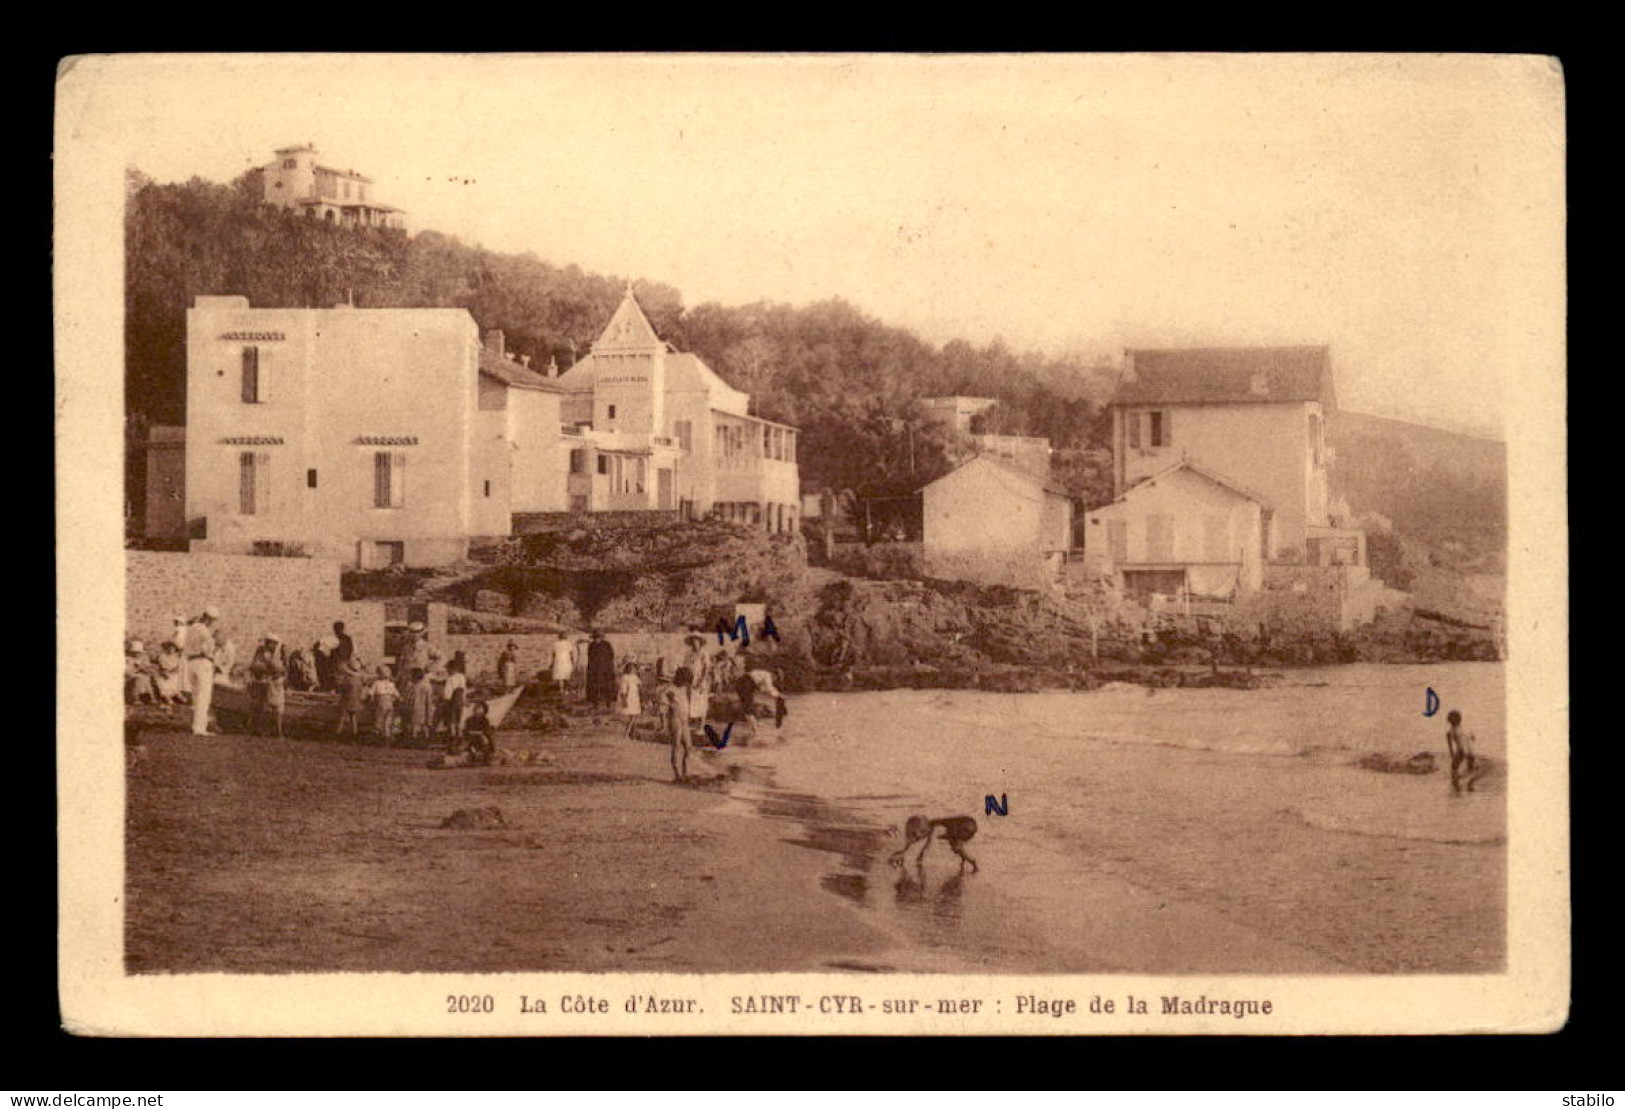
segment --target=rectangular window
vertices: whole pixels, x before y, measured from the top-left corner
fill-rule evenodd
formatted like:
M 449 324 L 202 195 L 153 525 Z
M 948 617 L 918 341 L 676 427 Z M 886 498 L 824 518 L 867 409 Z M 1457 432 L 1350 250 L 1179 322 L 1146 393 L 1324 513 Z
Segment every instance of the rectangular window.
M 1140 414 L 1136 412 L 1126 413 L 1129 448 L 1138 449 L 1141 445 Z
M 375 478 L 374 505 L 378 508 L 398 508 L 404 506 L 404 473 L 407 456 L 402 452 L 375 451 Z
M 491 495 L 491 481 L 486 479 L 483 483 L 483 488 L 484 496 L 488 499 Z
M 289 158 L 291 159 L 284 159 L 283 168 L 291 170 L 297 168 L 297 160 Z
M 692 451 L 692 422 L 687 420 L 680 420 L 675 422 L 675 437 L 681 449 L 688 451 Z
M 583 448 L 576 448 L 569 451 L 569 474 L 580 474 L 585 472 L 586 466 L 585 459 L 587 454 Z
M 1165 445 L 1164 436 L 1164 412 L 1154 411 L 1149 414 L 1149 430 L 1150 446 L 1157 447 Z
M 257 515 L 258 472 L 256 462 L 256 455 L 252 452 L 241 452 L 239 458 L 239 512 L 243 515 Z
M 601 454 L 597 458 L 597 473 L 600 475 L 610 475 L 610 456 Z
M 307 469 L 307 488 L 314 489 L 318 487 L 318 471 L 315 469 Z
M 241 357 L 241 390 L 243 403 L 263 403 L 266 398 L 265 383 L 262 379 L 259 348 L 250 346 L 242 348 Z
M 646 459 L 640 457 L 635 460 L 635 492 L 640 495 L 646 493 L 647 465 Z
M 607 418 L 613 421 L 616 417 L 616 405 L 611 404 L 607 406 Z

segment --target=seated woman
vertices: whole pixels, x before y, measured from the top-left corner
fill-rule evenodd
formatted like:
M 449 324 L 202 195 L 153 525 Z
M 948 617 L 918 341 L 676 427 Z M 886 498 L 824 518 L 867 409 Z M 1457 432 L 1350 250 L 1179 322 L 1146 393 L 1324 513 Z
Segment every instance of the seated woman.
M 489 705 L 483 700 L 475 700 L 470 707 L 468 717 L 463 722 L 460 736 L 453 739 L 451 753 L 460 756 L 466 765 L 489 765 L 494 758 L 496 747 L 496 732 L 488 717 Z
M 164 704 L 179 703 L 185 701 L 183 663 L 183 657 L 179 648 L 172 640 L 166 640 L 161 646 L 157 661 L 154 682 L 159 702 Z

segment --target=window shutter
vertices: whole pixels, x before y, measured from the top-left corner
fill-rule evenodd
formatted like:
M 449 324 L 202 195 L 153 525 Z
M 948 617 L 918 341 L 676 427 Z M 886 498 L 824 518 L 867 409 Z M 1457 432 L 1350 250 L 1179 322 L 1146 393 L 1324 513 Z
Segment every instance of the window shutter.
M 391 477 L 390 454 L 386 452 L 375 452 L 375 494 L 374 501 L 375 507 L 382 508 L 390 507 Z
M 1112 560 L 1117 563 L 1127 562 L 1128 558 L 1128 520 L 1113 519 L 1108 521 L 1109 544 Z
M 404 474 L 406 466 L 406 453 L 397 452 L 393 455 L 391 471 L 390 507 L 404 507 Z
M 271 489 L 270 468 L 271 455 L 262 451 L 256 455 L 254 460 L 255 494 L 255 509 L 257 514 L 266 514 L 270 512 L 270 493 Z
M 257 394 L 259 403 L 266 403 L 271 399 L 272 373 L 273 360 L 271 350 L 256 348 L 257 382 Z
M 1147 562 L 1165 563 L 1174 561 L 1174 518 L 1167 515 L 1151 515 L 1146 517 L 1147 535 Z
M 257 347 L 243 347 L 242 352 L 242 374 L 241 383 L 243 403 L 258 403 L 260 398 L 259 383 L 259 352 Z
M 1140 415 L 1137 411 L 1125 414 L 1128 422 L 1128 438 L 1130 447 L 1137 449 L 1141 446 Z
M 245 515 L 253 515 L 255 511 L 255 455 L 251 452 L 241 452 L 239 456 L 239 513 Z
M 1162 445 L 1167 446 L 1171 445 L 1171 410 L 1165 410 L 1162 414 Z

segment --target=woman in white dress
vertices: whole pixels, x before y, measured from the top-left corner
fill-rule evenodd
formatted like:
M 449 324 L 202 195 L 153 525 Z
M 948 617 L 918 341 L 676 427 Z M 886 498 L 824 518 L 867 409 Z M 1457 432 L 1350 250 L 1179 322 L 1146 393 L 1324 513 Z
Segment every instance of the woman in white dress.
M 576 648 L 565 633 L 560 631 L 553 646 L 552 655 L 551 678 L 562 699 L 574 675 Z

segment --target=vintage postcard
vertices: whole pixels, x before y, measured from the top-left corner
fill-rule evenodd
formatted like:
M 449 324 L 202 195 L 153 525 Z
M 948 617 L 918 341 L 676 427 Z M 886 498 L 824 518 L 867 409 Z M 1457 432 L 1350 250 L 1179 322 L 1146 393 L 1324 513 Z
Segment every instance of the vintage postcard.
M 66 1026 L 83 1036 L 1541 1033 L 1565 1024 L 1569 997 L 1564 79 L 1552 58 L 1484 55 L 239 55 L 74 56 L 58 72 L 55 218 L 59 600 L 60 992 Z

